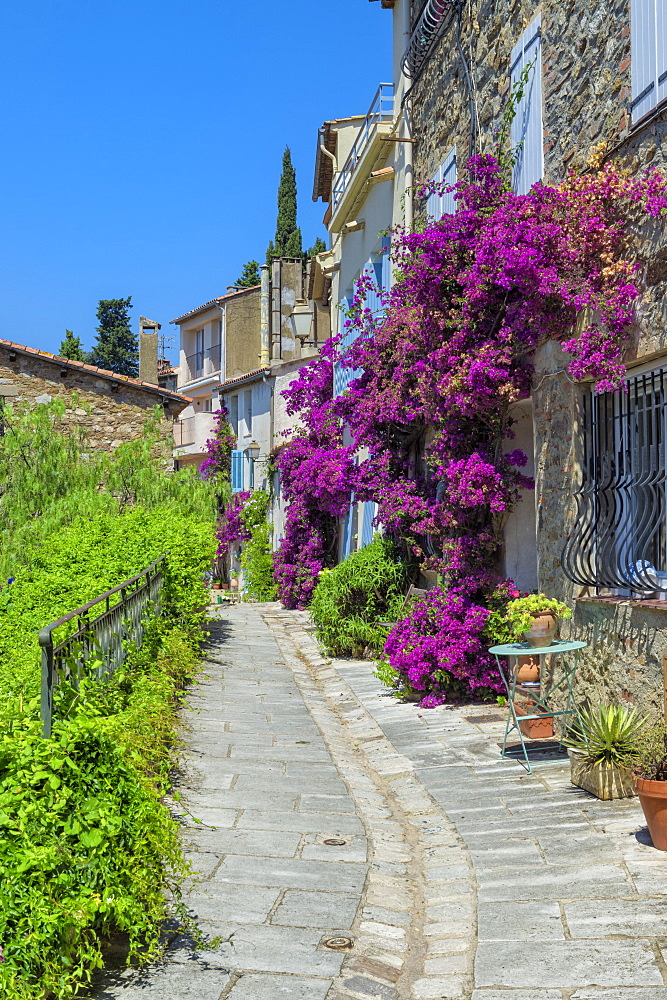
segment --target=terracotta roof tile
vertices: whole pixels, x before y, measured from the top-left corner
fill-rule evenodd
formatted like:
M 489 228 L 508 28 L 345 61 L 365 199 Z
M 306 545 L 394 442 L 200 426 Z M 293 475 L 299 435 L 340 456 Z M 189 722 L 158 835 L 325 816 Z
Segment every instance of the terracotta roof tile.
M 241 288 L 210 300 L 199 306 L 181 315 L 170 321 L 170 324 L 178 325 L 198 313 L 206 310 L 234 296 L 254 290 L 261 287 L 259 284 L 248 288 Z
M 0 347 L 37 357 L 51 363 L 56 364 L 60 367 L 69 367 L 83 370 L 99 377 L 141 388 L 154 393 L 187 403 L 192 402 L 190 398 L 182 394 L 165 389 L 157 385 L 116 373 L 73 359 L 66 358 L 0 338 Z

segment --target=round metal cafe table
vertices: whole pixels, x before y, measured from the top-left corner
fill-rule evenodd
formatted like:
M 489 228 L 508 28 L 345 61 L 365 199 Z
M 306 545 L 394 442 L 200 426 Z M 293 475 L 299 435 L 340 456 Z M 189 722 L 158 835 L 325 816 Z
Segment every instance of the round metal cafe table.
M 532 647 L 527 642 L 496 645 L 488 649 L 495 656 L 498 669 L 507 693 L 508 701 L 508 716 L 500 758 L 522 755 L 528 773 L 532 772 L 531 762 L 520 726 L 520 721 L 549 717 L 563 717 L 564 721 L 574 714 L 581 722 L 574 695 L 574 684 L 579 663 L 580 649 L 587 647 L 585 642 L 555 640 L 550 646 Z M 513 670 L 511 658 L 526 655 L 550 655 L 559 657 L 563 676 L 547 688 L 540 682 L 518 682 L 518 660 Z M 529 696 L 534 703 L 534 714 L 516 716 L 515 697 L 517 691 Z M 564 710 L 553 710 L 549 702 L 556 690 L 568 693 Z M 508 736 L 516 729 L 521 747 L 507 751 Z

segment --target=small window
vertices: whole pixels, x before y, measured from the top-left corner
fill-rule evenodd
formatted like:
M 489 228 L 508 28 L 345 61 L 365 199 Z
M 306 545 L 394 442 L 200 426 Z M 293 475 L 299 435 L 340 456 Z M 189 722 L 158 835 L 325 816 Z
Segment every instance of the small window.
M 229 411 L 229 419 L 234 435 L 238 436 L 239 406 L 239 399 L 238 394 L 231 396 Z
M 252 436 L 253 431 L 252 430 L 253 415 L 252 408 L 252 391 L 247 389 L 244 393 L 244 416 L 246 432 L 246 436 Z
M 427 199 L 426 208 L 428 215 L 437 220 L 441 218 L 446 214 L 454 214 L 456 210 L 456 203 L 453 192 L 448 192 L 441 194 L 434 192 L 429 195 Z M 436 171 L 432 179 L 434 183 L 449 186 L 453 186 L 457 181 L 456 151 L 455 147 L 450 150 L 443 162 Z
M 244 489 L 243 479 L 244 477 L 244 452 L 241 450 L 233 450 L 231 454 L 231 486 L 232 492 L 238 492 Z
M 577 584 L 648 594 L 667 590 L 667 484 L 665 470 L 667 403 L 667 367 L 628 379 L 627 391 L 586 394 L 583 400 L 583 455 L 581 488 L 576 492 L 577 516 L 563 551 L 562 564 L 566 576 Z
M 632 121 L 636 122 L 650 112 L 667 97 L 667 10 L 664 0 L 631 0 L 631 35 Z
M 212 398 L 203 399 L 202 404 L 202 411 L 207 412 L 212 412 Z
M 512 51 L 510 66 L 510 78 L 512 89 L 519 81 L 522 73 L 526 67 L 531 67 L 521 100 L 516 105 L 516 113 L 511 128 L 512 147 L 516 150 L 516 160 L 514 170 L 514 188 L 517 194 L 527 194 L 534 183 L 541 181 L 543 174 L 542 78 L 541 57 L 541 19 L 539 14 L 524 32 Z

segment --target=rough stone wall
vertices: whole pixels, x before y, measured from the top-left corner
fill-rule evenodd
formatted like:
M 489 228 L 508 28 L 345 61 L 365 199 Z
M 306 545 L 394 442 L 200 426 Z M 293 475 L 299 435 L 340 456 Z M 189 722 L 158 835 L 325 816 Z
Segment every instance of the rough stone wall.
M 260 326 L 261 317 L 260 308 L 260 288 L 252 288 L 245 293 L 237 294 L 231 297 L 226 304 L 226 364 L 225 379 L 234 378 L 259 368 L 261 347 Z
M 97 450 L 112 450 L 122 443 L 134 439 L 141 434 L 146 418 L 160 400 L 160 396 L 129 384 L 115 383 L 82 370 L 68 369 L 35 357 L 15 352 L 15 361 L 10 361 L 11 351 L 0 346 L 0 395 L 7 406 L 46 403 L 54 399 L 61 399 L 67 408 L 64 420 L 86 428 L 91 448 Z M 173 416 L 171 412 L 164 416 L 165 455 L 171 455 Z M 176 411 L 181 407 L 175 402 Z
M 545 183 L 560 183 L 569 168 L 583 170 L 591 153 L 603 143 L 607 154 L 633 173 L 649 165 L 667 169 L 667 106 L 633 129 L 628 108 L 631 97 L 630 0 L 589 0 L 537 3 L 532 0 L 476 0 L 462 18 L 461 38 L 467 56 L 471 51 L 480 129 L 479 151 L 491 151 L 509 93 L 509 65 L 511 50 L 523 30 L 541 10 Z M 588 388 L 573 385 L 564 373 L 568 360 L 556 344 L 547 344 L 536 353 L 533 397 L 536 486 L 538 572 L 540 589 L 572 604 L 575 618 L 563 626 L 561 634 L 591 643 L 583 653 L 578 689 L 580 696 L 595 703 L 627 700 L 656 715 L 663 713 L 663 657 L 667 652 L 667 608 L 620 600 L 613 604 L 590 600 L 565 578 L 560 565 L 561 551 L 577 515 L 573 495 L 580 482 L 581 398 Z M 461 181 L 468 152 L 470 123 L 468 95 L 457 49 L 453 17 L 415 84 L 412 97 L 416 180 L 427 180 L 456 142 L 458 177 Z M 667 241 L 664 224 L 646 223 L 632 251 L 641 264 L 642 291 L 626 356 L 627 363 L 655 359 L 656 365 L 667 363 Z M 423 217 L 424 203 L 415 199 L 415 218 Z

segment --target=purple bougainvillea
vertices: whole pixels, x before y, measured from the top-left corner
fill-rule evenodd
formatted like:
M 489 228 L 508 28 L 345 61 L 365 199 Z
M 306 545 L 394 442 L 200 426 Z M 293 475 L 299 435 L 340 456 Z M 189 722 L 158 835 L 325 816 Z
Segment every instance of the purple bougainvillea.
M 638 287 L 630 219 L 667 213 L 666 180 L 655 170 L 632 180 L 609 166 L 580 177 L 572 173 L 559 188 L 536 184 L 527 196 L 511 192 L 499 163 L 489 155 L 470 159 L 467 179 L 454 186 L 458 210 L 416 232 L 394 231 L 391 252 L 397 275 L 390 293 L 384 293 L 384 317 L 377 319 L 366 305 L 370 279 L 360 280 L 341 338 L 329 340 L 317 361 L 303 368 L 285 394 L 289 413 L 300 419 L 302 429 L 282 447 L 277 462 L 288 507 L 286 531 L 274 561 L 281 600 L 290 608 L 307 605 L 321 569 L 335 561 L 338 524 L 354 499 L 378 503 L 376 522 L 402 542 L 405 551 L 439 573 L 441 582 L 390 634 L 386 650 L 395 669 L 432 704 L 457 692 L 498 688 L 498 679 L 486 650 L 485 624 L 499 583 L 498 558 L 504 520 L 532 481 L 521 473 L 527 456 L 512 445 L 512 404 L 530 394 L 533 352 L 546 339 L 558 340 L 570 357 L 567 363 L 570 378 L 594 378 L 600 391 L 618 387 L 624 372 L 622 357 Z M 341 396 L 333 398 L 333 370 L 338 363 L 360 373 Z

